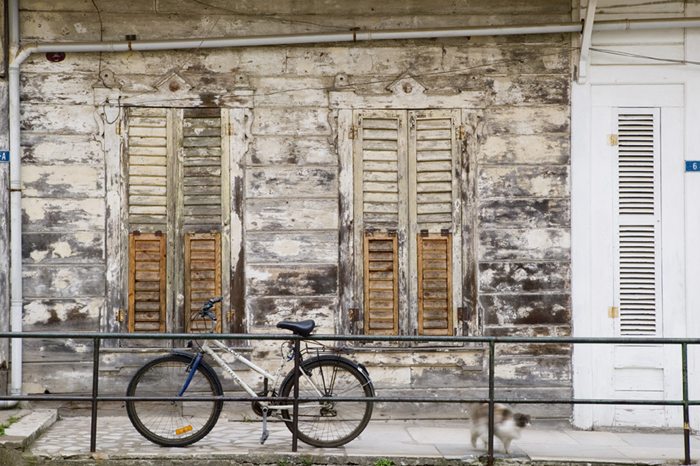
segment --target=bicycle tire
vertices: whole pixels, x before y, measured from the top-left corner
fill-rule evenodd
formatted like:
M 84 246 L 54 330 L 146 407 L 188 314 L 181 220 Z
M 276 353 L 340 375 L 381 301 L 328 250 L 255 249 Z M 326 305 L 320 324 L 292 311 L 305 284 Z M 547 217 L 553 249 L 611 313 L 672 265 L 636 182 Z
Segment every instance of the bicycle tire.
M 211 431 L 217 422 L 223 406 L 223 401 L 185 401 L 187 396 L 223 396 L 221 384 L 216 374 L 209 365 L 201 361 L 183 397 L 183 401 L 126 401 L 127 415 L 135 429 L 148 440 L 159 445 L 169 447 L 183 447 L 199 441 Z M 195 357 L 184 354 L 171 354 L 153 359 L 140 368 L 134 375 L 127 388 L 127 396 L 178 396 L 188 376 L 187 369 Z
M 297 438 L 303 442 L 316 447 L 337 447 L 352 441 L 364 430 L 371 418 L 373 407 L 373 401 L 343 401 L 339 402 L 300 402 L 297 434 Z M 302 362 L 302 369 L 321 391 L 323 396 L 357 398 L 365 397 L 371 399 L 374 395 L 374 389 L 368 376 L 354 363 L 338 356 L 321 356 Z M 280 397 L 292 397 L 294 385 L 294 370 L 285 377 L 280 390 Z M 319 397 L 317 393 L 304 376 L 300 374 L 299 397 Z M 282 415 L 288 428 L 293 432 L 294 427 L 291 421 L 291 414 L 289 410 L 282 410 Z M 317 406 L 309 409 L 309 404 Z

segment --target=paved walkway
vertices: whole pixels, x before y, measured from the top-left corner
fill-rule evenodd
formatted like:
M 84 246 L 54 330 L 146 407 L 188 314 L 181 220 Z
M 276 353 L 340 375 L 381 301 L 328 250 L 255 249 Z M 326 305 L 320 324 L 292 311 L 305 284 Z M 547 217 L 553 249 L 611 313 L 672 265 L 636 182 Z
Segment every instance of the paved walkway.
M 514 442 L 513 457 L 536 461 L 577 462 L 598 462 L 628 464 L 680 463 L 684 457 L 683 434 L 616 433 L 564 430 L 540 430 L 535 427 L 524 430 L 522 438 Z M 469 461 L 485 454 L 485 450 L 481 445 L 476 449 L 471 447 L 468 421 L 393 421 L 373 420 L 360 437 L 341 448 L 325 449 L 310 447 L 300 442 L 298 455 L 308 464 L 308 460 L 329 455 L 347 458 L 372 458 L 369 465 L 381 458 L 391 459 L 402 458 L 440 459 Z M 270 436 L 264 446 L 259 443 L 262 427 L 261 421 L 247 422 L 222 416 L 214 430 L 204 440 L 185 448 L 165 448 L 152 444 L 137 433 L 125 417 L 100 417 L 98 421 L 97 457 L 168 458 L 233 455 L 291 455 L 291 434 L 282 423 L 271 423 Z M 28 451 L 38 457 L 74 457 L 89 454 L 89 439 L 90 419 L 86 417 L 68 417 L 57 421 L 29 446 Z M 700 457 L 700 438 L 694 435 L 691 439 L 691 456 L 695 462 Z M 503 446 L 496 440 L 496 454 L 503 454 Z M 272 463 L 282 464 L 287 461 L 276 460 Z M 429 463 L 416 460 L 416 465 Z

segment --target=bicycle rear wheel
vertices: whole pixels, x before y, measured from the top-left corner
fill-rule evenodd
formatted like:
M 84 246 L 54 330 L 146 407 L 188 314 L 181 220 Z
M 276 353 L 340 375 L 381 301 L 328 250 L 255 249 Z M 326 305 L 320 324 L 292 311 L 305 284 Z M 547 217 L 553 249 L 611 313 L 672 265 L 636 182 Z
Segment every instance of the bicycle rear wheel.
M 218 419 L 223 405 L 223 401 L 188 401 L 186 397 L 201 396 L 221 396 L 223 392 L 219 379 L 210 367 L 201 361 L 186 391 L 182 396 L 182 401 L 127 401 L 126 405 L 128 416 L 136 430 L 147 439 L 159 445 L 181 447 L 199 441 L 211 431 Z M 189 370 L 193 360 L 192 356 L 181 354 L 170 354 L 150 361 L 139 369 L 133 377 L 127 389 L 127 396 L 148 396 L 177 397 L 189 375 Z
M 320 447 L 337 447 L 345 444 L 356 438 L 366 427 L 372 415 L 374 390 L 370 380 L 354 363 L 336 356 L 322 356 L 302 362 L 302 370 L 308 377 L 300 374 L 299 387 L 299 397 L 322 397 L 368 398 L 368 401 L 312 402 L 300 402 L 297 433 L 298 439 L 310 445 Z M 294 375 L 293 371 L 285 377 L 281 387 L 281 397 L 293 397 Z M 282 410 L 282 416 L 287 420 L 286 425 L 292 432 L 291 413 L 287 410 Z

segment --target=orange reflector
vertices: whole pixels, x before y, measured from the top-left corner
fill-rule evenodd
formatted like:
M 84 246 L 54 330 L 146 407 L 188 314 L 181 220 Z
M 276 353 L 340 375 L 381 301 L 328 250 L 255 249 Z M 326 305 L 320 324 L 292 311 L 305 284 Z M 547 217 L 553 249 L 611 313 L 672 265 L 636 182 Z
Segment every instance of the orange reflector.
M 176 429 L 176 435 L 179 435 L 190 431 L 193 429 L 191 425 L 188 425 L 188 426 L 178 429 Z

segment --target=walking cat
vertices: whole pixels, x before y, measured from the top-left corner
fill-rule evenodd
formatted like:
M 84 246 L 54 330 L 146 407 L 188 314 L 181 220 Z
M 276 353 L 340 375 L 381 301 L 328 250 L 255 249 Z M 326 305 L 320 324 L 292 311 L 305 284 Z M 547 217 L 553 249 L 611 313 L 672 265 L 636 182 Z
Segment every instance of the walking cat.
M 510 445 L 512 440 L 520 438 L 522 429 L 526 427 L 530 426 L 530 416 L 522 413 L 514 413 L 506 406 L 498 403 L 494 405 L 494 436 L 500 439 L 504 446 L 506 453 L 510 453 Z M 480 438 L 488 446 L 489 411 L 489 403 L 473 403 L 468 405 L 468 409 L 471 421 L 471 442 L 473 447 L 477 446 L 477 439 Z

